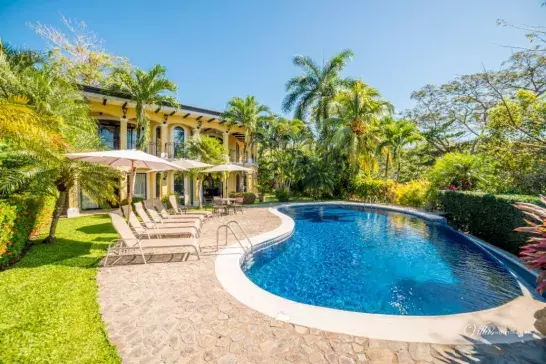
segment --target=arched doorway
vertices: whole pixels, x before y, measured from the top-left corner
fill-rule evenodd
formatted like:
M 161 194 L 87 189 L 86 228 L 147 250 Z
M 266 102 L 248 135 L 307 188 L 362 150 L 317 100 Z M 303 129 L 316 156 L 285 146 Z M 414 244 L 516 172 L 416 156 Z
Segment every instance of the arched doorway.
M 213 197 L 217 196 L 221 196 L 222 192 L 222 179 L 219 177 L 214 177 L 211 175 L 206 175 L 203 180 L 203 197 L 205 201 L 211 201 Z

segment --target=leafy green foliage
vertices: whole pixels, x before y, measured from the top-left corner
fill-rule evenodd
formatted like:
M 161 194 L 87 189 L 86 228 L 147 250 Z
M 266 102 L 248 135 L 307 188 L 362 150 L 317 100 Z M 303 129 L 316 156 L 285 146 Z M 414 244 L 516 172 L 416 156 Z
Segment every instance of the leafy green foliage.
M 469 153 L 448 153 L 437 160 L 429 176 L 431 183 L 434 188 L 441 189 L 476 190 L 488 190 L 493 183 L 493 168 L 491 160 L 483 156 Z
M 395 198 L 395 190 L 394 192 L 395 182 L 392 180 L 384 180 L 371 178 L 366 175 L 360 175 L 352 181 L 350 188 L 350 193 L 352 198 L 365 200 L 371 198 L 373 198 L 383 202 L 393 202 Z
M 278 189 L 276 190 L 275 191 L 275 196 L 279 202 L 288 202 L 290 199 L 290 194 L 288 190 L 286 189 Z
M 523 213 L 512 205 L 518 202 L 525 202 L 541 204 L 540 199 L 532 196 L 516 195 L 495 195 L 476 192 L 440 191 L 437 198 L 441 208 L 447 215 L 450 223 L 461 229 L 503 249 L 516 254 L 525 243 L 526 237 L 514 230 L 525 224 Z
M 140 150 L 145 150 L 148 145 L 150 133 L 150 120 L 146 112 L 156 105 L 160 105 L 166 103 L 173 107 L 178 108 L 178 103 L 174 97 L 164 92 L 174 93 L 177 89 L 176 84 L 166 78 L 166 67 L 156 64 L 147 72 L 140 69 L 132 69 L 125 67 L 116 68 L 112 74 L 112 90 L 124 93 L 129 97 L 136 102 L 136 109 L 137 147 Z
M 230 100 L 226 109 L 222 116 L 227 122 L 228 127 L 232 127 L 234 125 L 241 125 L 245 131 L 245 139 L 243 147 L 243 153 L 245 163 L 247 160 L 248 151 L 252 149 L 256 142 L 258 128 L 272 118 L 270 111 L 268 107 L 259 103 L 254 96 L 248 96 L 244 98 L 235 97 Z
M 57 244 L 37 244 L 18 262 L 10 269 L 0 272 L 0 333 L 0 362 L 5 363 L 120 363 L 114 346 L 110 344 L 101 317 L 97 300 L 98 289 L 96 279 L 98 262 L 104 256 L 110 241 L 118 238 L 107 215 L 96 215 L 84 217 L 60 220 Z
M 7 200 L 0 200 L 0 241 L 0 268 L 5 267 L 18 258 L 24 249 L 28 247 L 34 237 L 41 232 L 43 228 L 49 226 L 51 219 L 55 198 L 51 197 L 44 198 L 32 196 L 17 196 Z
M 420 208 L 424 208 L 429 199 L 429 182 L 422 180 L 418 180 L 405 183 L 397 183 L 394 187 L 394 203 L 400 205 Z
M 294 109 L 294 116 L 296 119 L 303 120 L 312 112 L 315 125 L 319 130 L 322 138 L 326 136 L 326 129 L 322 121 L 329 118 L 329 113 L 331 105 L 337 95 L 338 89 L 348 82 L 340 77 L 340 73 L 349 61 L 354 57 L 354 53 L 350 50 L 343 50 L 334 56 L 321 67 L 313 60 L 309 57 L 298 55 L 293 58 L 293 64 L 302 70 L 302 75 L 296 76 L 288 80 L 285 87 L 287 94 L 282 103 L 283 111 L 288 112 Z

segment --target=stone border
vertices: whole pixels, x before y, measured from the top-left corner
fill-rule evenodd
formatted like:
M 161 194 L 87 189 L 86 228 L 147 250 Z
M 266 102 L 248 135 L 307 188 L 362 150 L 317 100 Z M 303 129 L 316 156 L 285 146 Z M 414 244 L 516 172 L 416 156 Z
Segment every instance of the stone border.
M 468 344 L 477 341 L 487 343 L 510 343 L 544 338 L 534 328 L 534 312 L 544 307 L 544 304 L 527 296 L 521 296 L 501 306 L 486 310 L 468 313 L 438 316 L 404 316 L 360 313 L 322 307 L 295 302 L 267 292 L 248 279 L 240 267 L 245 257 L 245 252 L 235 243 L 223 248 L 216 259 L 216 275 L 225 290 L 248 307 L 276 319 L 294 324 L 333 332 L 378 339 L 411 342 L 422 342 L 440 344 Z M 283 241 L 292 234 L 295 224 L 294 219 L 270 207 L 269 211 L 281 219 L 281 225 L 272 231 L 252 237 L 251 240 L 256 249 Z M 445 224 L 445 219 L 435 215 L 397 207 L 343 202 L 332 202 L 331 204 L 349 204 L 406 213 L 434 222 Z M 308 204 L 286 204 L 277 207 L 287 206 L 309 205 Z

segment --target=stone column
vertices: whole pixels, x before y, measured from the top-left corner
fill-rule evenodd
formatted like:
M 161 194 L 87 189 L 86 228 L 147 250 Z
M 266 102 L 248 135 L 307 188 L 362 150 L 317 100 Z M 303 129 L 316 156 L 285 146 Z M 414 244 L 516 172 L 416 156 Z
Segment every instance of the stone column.
M 229 130 L 226 130 L 224 133 L 223 138 L 223 142 L 224 152 L 227 154 L 231 162 L 231 159 L 229 147 Z
M 125 117 L 121 117 L 120 120 L 120 149 L 123 150 L 127 149 L 127 118 Z
M 190 203 L 190 198 L 191 200 L 190 191 L 190 178 L 188 174 L 185 174 L 184 177 L 184 203 L 187 207 Z
M 147 191 L 147 199 L 154 199 L 155 197 L 155 186 L 156 172 L 149 172 L 151 173 L 147 173 L 147 182 L 148 186 Z
M 160 153 L 166 153 L 166 143 L 170 142 L 169 138 L 168 125 L 166 121 L 164 121 L 161 127 L 161 136 L 160 141 L 161 145 L 159 151 L 160 149 Z

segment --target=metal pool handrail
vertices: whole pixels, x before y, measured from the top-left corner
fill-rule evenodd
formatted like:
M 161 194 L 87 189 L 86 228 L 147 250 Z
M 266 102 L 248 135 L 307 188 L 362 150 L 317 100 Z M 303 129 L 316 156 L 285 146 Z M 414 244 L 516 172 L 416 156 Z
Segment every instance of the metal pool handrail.
M 247 240 L 249 245 L 250 252 L 253 252 L 253 245 L 250 239 L 246 233 L 237 221 L 232 220 L 225 224 L 219 226 L 217 230 L 217 251 L 219 251 L 219 237 L 220 229 L 224 227 L 225 229 L 225 235 L 226 245 L 228 241 L 228 239 L 227 234 L 229 229 L 243 250 L 244 251 L 246 252 L 246 250 L 242 243 L 233 230 L 230 225 L 231 224 L 233 223 L 237 225 Z

